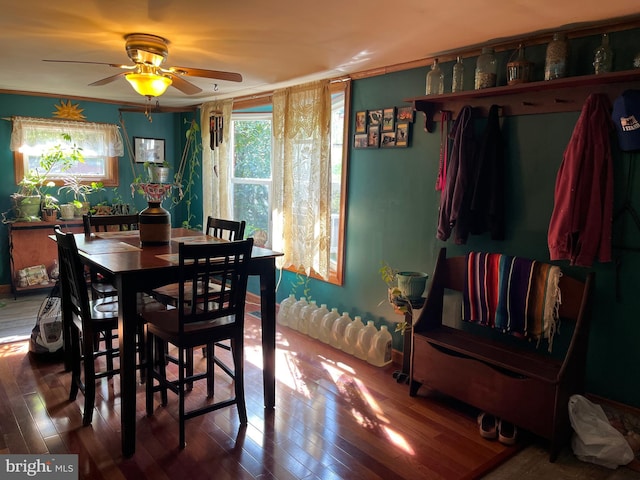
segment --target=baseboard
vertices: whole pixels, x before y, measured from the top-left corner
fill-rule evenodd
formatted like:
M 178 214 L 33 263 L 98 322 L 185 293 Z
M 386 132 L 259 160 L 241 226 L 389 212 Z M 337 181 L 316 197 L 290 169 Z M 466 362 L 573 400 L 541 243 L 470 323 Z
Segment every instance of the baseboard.
M 624 411 L 640 418 L 640 408 L 625 404 L 603 397 L 590 393 L 586 393 L 584 396 L 594 403 L 599 404 L 604 404 L 621 411 Z
M 8 294 L 12 293 L 11 285 L 0 285 L 0 294 Z

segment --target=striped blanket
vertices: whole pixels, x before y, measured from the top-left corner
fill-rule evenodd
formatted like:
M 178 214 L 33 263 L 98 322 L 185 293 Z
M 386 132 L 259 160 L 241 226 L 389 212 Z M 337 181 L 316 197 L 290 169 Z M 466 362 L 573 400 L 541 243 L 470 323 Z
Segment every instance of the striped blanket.
M 559 281 L 561 274 L 559 267 L 531 260 L 501 254 L 470 252 L 467 256 L 466 282 L 463 294 L 463 320 L 495 328 L 519 337 L 535 339 L 548 338 L 550 351 L 557 326 L 558 311 L 561 300 Z

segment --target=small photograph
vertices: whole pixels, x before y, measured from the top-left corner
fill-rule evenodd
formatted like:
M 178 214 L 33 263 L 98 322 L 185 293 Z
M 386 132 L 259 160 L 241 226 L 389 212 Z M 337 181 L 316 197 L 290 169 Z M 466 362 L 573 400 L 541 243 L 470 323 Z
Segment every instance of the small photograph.
M 404 122 L 402 123 L 398 123 L 396 129 L 396 134 L 395 147 L 407 147 L 409 140 L 409 123 Z
M 395 106 L 390 108 L 386 108 L 383 110 L 382 127 L 382 131 L 393 131 L 395 128 Z
M 368 122 L 369 126 L 379 126 L 382 122 L 383 112 L 382 108 L 377 110 L 369 110 L 368 113 Z
M 368 137 L 367 133 L 359 133 L 354 135 L 354 148 L 367 148 L 368 146 Z
M 368 131 L 368 140 L 367 144 L 368 148 L 379 148 L 380 144 L 380 125 L 374 126 L 369 126 Z
M 406 106 L 404 107 L 398 107 L 396 116 L 397 122 L 407 122 L 412 123 L 414 120 L 414 111 L 413 106 Z
M 367 116 L 367 112 L 365 111 L 356 112 L 355 128 L 355 132 L 358 133 L 366 133 Z
M 381 146 L 382 148 L 395 147 L 396 139 L 396 133 L 397 132 L 394 131 L 390 132 L 383 132 L 382 134 L 380 147 Z

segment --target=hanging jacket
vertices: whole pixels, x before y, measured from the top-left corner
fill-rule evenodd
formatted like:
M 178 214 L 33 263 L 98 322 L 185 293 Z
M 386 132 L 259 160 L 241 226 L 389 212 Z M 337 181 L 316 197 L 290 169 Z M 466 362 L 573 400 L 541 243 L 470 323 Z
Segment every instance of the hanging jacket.
M 469 231 L 469 209 L 472 193 L 470 187 L 474 176 L 472 171 L 475 146 L 472 117 L 472 107 L 464 106 L 460 111 L 449 136 L 452 138 L 451 153 L 447 169 L 446 187 L 441 196 L 438 222 L 437 239 L 447 241 L 455 227 L 455 243 L 460 244 L 466 243 Z
M 473 192 L 470 209 L 470 233 L 479 234 L 489 231 L 493 240 L 505 240 L 505 187 L 504 183 L 505 171 L 504 147 L 499 120 L 499 105 L 492 105 L 489 110 L 486 126 L 479 148 L 476 162 Z
M 548 243 L 551 260 L 570 260 L 570 265 L 591 266 L 596 257 L 600 262 L 611 262 L 611 248 L 613 197 L 613 171 L 610 144 L 610 133 L 613 128 L 611 117 L 611 103 L 605 93 L 590 94 L 586 100 L 567 147 L 556 179 L 553 210 L 548 231 Z

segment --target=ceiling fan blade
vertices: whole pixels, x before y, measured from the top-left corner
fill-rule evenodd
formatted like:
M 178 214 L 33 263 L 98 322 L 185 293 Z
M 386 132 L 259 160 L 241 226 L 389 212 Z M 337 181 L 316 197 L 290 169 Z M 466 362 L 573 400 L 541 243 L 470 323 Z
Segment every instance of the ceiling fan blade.
M 112 82 L 125 75 L 125 72 L 122 72 L 115 75 L 107 77 L 92 83 L 88 85 L 91 86 L 100 86 L 108 84 Z
M 207 78 L 237 82 L 242 82 L 242 75 L 238 73 L 221 71 L 203 69 L 184 67 L 170 67 L 168 71 L 175 74 Z
M 172 80 L 172 86 L 179 90 L 187 95 L 193 95 L 202 92 L 201 88 L 187 81 L 180 76 L 170 72 L 169 75 Z
M 45 60 L 42 60 L 46 62 L 65 63 L 88 64 L 102 65 L 106 65 L 112 67 L 124 69 L 133 69 L 137 67 L 135 65 L 131 65 L 115 64 L 102 62 L 84 61 L 60 60 L 43 59 Z

